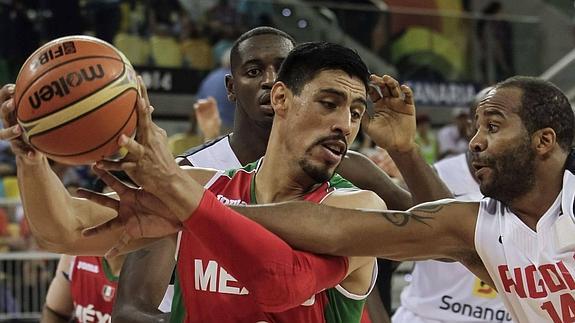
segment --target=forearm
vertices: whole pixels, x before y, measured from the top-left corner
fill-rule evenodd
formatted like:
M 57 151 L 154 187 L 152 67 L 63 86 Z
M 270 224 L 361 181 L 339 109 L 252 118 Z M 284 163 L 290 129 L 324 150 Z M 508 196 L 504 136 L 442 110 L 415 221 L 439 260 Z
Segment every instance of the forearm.
M 411 193 L 414 204 L 419 204 L 425 202 L 447 198 L 451 198 L 452 194 L 433 169 L 425 160 L 417 148 L 404 152 L 399 152 L 389 151 L 389 153 L 399 169 Z
M 17 157 L 17 173 L 18 183 L 21 194 L 22 204 L 31 229 L 35 237 L 41 243 L 58 243 L 76 233 L 78 224 L 76 218 L 72 216 L 72 212 L 69 207 L 72 199 L 62 183 L 57 176 L 51 169 L 47 159 L 44 156 L 40 161 L 31 162 L 21 157 Z
M 162 313 L 158 308 L 167 289 L 175 264 L 175 239 L 167 238 L 159 241 L 147 247 L 129 254 L 126 258 L 122 267 L 122 271 L 120 276 L 118 293 L 114 305 L 114 309 L 112 315 L 112 321 L 117 322 L 161 322 L 169 320 L 169 314 Z
M 343 232 L 341 227 L 337 222 L 340 217 L 339 213 L 344 212 L 344 209 L 337 208 L 306 202 L 290 202 L 270 205 L 252 206 L 233 206 L 232 208 L 243 215 L 261 225 L 278 236 L 289 244 L 295 249 L 308 251 L 320 254 L 338 254 L 340 244 L 345 244 L 341 239 Z
M 190 231 L 208 248 L 213 250 L 218 262 L 242 282 L 263 310 L 272 312 L 281 311 L 297 306 L 319 291 L 336 285 L 343 280 L 347 272 L 347 259 L 338 257 L 325 257 L 296 251 L 280 239 L 256 223 L 236 213 L 219 202 L 211 192 L 206 192 L 201 205 L 188 221 L 184 223 L 185 228 Z
M 201 185 L 184 171 L 178 168 L 178 172 L 167 178 L 152 190 L 149 191 L 160 199 L 165 205 L 169 207 L 173 215 L 183 222 L 196 210 L 204 193 L 204 187 Z
M 413 206 L 412 198 L 409 192 L 394 183 L 390 177 L 370 159 L 359 153 L 353 151 L 349 151 L 338 169 L 338 173 L 358 187 L 362 189 L 371 191 L 377 194 L 387 205 L 388 209 L 399 210 L 405 210 Z
M 137 304 L 130 304 L 116 310 L 116 307 L 112 317 L 112 321 L 116 323 L 161 323 L 170 322 L 170 313 L 163 313 L 158 310 L 148 309 Z
M 123 229 L 117 228 L 105 234 L 92 237 L 84 237 L 81 232 L 87 228 L 95 226 L 111 219 L 117 215 L 115 210 L 100 205 L 84 199 L 73 198 L 68 192 L 58 177 L 51 169 L 47 160 L 43 158 L 36 162 L 29 162 L 19 157 L 17 161 L 18 165 L 18 182 L 21 194 L 23 208 L 33 234 L 40 248 L 47 251 L 67 254 L 102 255 L 118 241 Z
M 457 249 L 470 245 L 464 245 L 459 234 L 454 234 L 452 215 L 458 213 L 460 221 L 456 227 L 473 228 L 478 205 L 471 203 L 458 204 L 451 201 L 439 201 L 432 203 L 421 205 L 407 211 L 385 211 L 345 209 L 305 202 L 293 202 L 271 205 L 240 207 L 235 208 L 240 213 L 260 224 L 297 249 L 319 253 L 346 256 L 374 256 L 397 260 L 417 260 L 441 258 L 451 258 L 457 254 Z M 473 237 L 473 232 L 467 232 L 469 236 Z M 446 211 L 448 205 L 453 205 Z M 433 245 L 428 241 L 434 241 Z

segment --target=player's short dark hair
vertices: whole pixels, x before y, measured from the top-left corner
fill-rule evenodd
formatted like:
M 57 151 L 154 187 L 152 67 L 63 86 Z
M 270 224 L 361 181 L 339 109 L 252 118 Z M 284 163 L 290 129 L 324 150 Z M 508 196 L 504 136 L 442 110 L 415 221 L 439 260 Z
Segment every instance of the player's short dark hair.
M 239 45 L 246 40 L 256 36 L 265 35 L 275 35 L 284 38 L 288 40 L 295 46 L 296 42 L 294 38 L 290 35 L 285 32 L 275 28 L 264 26 L 260 26 L 252 29 L 239 36 L 237 40 L 234 42 L 230 51 L 230 64 L 232 71 L 238 63 L 239 57 Z
M 301 44 L 295 47 L 286 58 L 282 64 L 278 73 L 277 80 L 283 82 L 294 94 L 298 95 L 306 84 L 316 76 L 320 72 L 326 70 L 341 70 L 352 76 L 358 77 L 364 84 L 367 90 L 370 74 L 366 65 L 358 54 L 352 49 L 336 44 L 325 42 L 311 42 Z
M 537 130 L 548 127 L 554 130 L 557 137 L 557 141 L 561 148 L 568 150 L 571 145 L 574 138 L 575 115 L 567 98 L 560 89 L 550 82 L 533 77 L 521 76 L 514 76 L 503 81 L 497 84 L 495 88 L 508 88 L 512 87 L 520 89 L 522 93 L 521 102 L 521 108 L 518 113 L 529 134 L 533 134 Z

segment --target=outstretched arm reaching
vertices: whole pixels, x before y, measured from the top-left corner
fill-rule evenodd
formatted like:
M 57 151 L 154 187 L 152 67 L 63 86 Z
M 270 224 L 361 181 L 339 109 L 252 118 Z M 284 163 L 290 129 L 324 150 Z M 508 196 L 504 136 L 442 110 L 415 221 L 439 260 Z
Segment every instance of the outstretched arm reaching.
M 463 253 L 474 252 L 474 232 L 479 203 L 473 202 L 460 202 L 453 200 L 440 200 L 419 205 L 407 211 L 380 211 L 343 209 L 303 202 L 292 202 L 279 204 L 242 207 L 233 207 L 237 211 L 264 226 L 298 249 L 320 253 L 351 256 L 376 256 L 396 260 L 417 260 L 443 258 L 458 260 Z
M 102 255 L 113 246 L 123 236 L 123 229 L 119 228 L 100 235 L 88 237 L 82 235 L 83 230 L 102 223 L 115 217 L 117 213 L 113 210 L 84 199 L 75 198 L 70 195 L 60 180 L 50 167 L 47 158 L 27 144 L 23 137 L 23 133 L 16 120 L 12 86 L 5 86 L 0 89 L 0 115 L 4 129 L 0 130 L 0 140 L 7 140 L 16 156 L 18 181 L 22 200 L 22 204 L 32 232 L 41 248 L 50 251 L 59 253 L 93 255 Z M 154 239 L 142 239 L 137 241 L 133 240 L 126 251 L 137 248 L 148 243 Z M 147 109 L 150 104 L 145 93 L 138 99 L 139 112 L 144 104 Z M 201 181 L 206 172 L 199 171 L 200 175 L 197 179 Z M 140 86 L 145 87 L 141 81 Z

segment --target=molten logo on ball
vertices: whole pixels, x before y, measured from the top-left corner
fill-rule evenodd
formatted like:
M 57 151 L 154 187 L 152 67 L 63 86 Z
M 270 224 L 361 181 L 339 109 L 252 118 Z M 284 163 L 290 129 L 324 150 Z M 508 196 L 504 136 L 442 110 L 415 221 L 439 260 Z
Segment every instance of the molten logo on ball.
M 87 68 L 82 68 L 80 71 L 68 73 L 67 75 L 59 77 L 56 81 L 52 81 L 49 85 L 45 85 L 28 97 L 30 104 L 33 109 L 39 109 L 43 101 L 48 102 L 56 95 L 60 97 L 64 97 L 70 93 L 70 88 L 78 86 L 85 81 L 89 82 L 94 80 L 103 78 L 106 75 L 102 66 L 103 65 L 97 64 L 96 67 L 90 66 Z

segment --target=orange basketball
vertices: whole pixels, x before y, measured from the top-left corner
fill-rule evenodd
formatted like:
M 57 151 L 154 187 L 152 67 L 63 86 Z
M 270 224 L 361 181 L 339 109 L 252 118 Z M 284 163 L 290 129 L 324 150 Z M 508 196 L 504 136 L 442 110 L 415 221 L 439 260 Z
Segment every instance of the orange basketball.
M 126 57 L 110 44 L 96 38 L 85 36 L 70 36 L 54 40 L 41 47 L 32 54 L 23 65 L 17 78 L 14 97 L 17 119 L 24 131 L 25 137 L 31 146 L 55 160 L 67 164 L 88 164 L 116 154 L 119 149 L 117 141 L 121 134 L 133 135 L 136 127 L 137 118 L 135 109 L 138 96 L 138 85 L 135 72 Z

